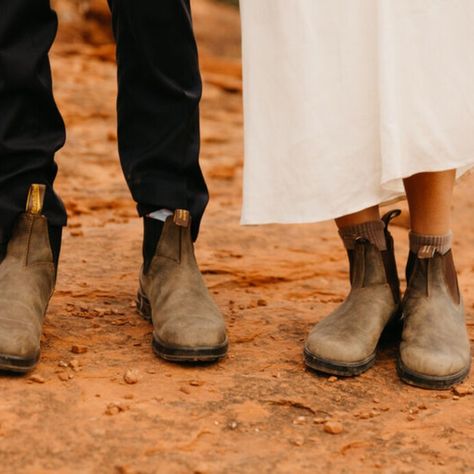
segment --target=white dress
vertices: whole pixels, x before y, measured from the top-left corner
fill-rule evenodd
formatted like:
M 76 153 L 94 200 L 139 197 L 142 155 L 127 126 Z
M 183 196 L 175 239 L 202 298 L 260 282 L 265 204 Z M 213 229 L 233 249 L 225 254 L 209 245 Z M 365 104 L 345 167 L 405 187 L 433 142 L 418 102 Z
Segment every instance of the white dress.
M 243 224 L 315 222 L 334 218 L 403 196 L 402 178 L 421 172 L 457 169 L 458 177 L 474 165 L 474 0 L 241 0 L 243 35 L 245 137 L 244 196 L 242 220 Z

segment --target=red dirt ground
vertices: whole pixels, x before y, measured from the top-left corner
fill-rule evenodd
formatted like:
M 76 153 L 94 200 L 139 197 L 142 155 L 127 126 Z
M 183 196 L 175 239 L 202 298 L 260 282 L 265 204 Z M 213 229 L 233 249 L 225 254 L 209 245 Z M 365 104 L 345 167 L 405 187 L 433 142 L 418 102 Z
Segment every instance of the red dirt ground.
M 99 1 L 56 0 L 63 25 L 52 55 L 57 98 L 68 127 L 68 143 L 58 156 L 60 170 L 57 185 L 69 211 L 70 223 L 65 235 L 58 285 L 45 325 L 41 361 L 34 373 L 25 377 L 4 377 L 0 389 L 0 471 L 7 473 L 285 473 L 318 472 L 341 473 L 368 472 L 397 473 L 429 472 L 474 473 L 474 398 L 471 382 L 454 391 L 426 391 L 401 384 L 395 372 L 396 346 L 383 349 L 374 368 L 357 378 L 343 380 L 318 376 L 303 369 L 302 345 L 309 328 L 339 304 L 348 288 L 345 255 L 331 222 L 317 225 L 240 227 L 242 156 L 242 118 L 238 10 L 206 0 L 194 0 L 194 12 L 206 90 L 202 106 L 203 132 L 202 164 L 212 195 L 197 247 L 197 255 L 209 285 L 229 324 L 230 355 L 218 365 L 185 368 L 159 360 L 151 353 L 151 326 L 136 315 L 134 302 L 140 258 L 141 226 L 120 170 L 116 148 L 115 115 L 115 68 L 105 5 Z M 455 249 L 471 339 L 474 335 L 474 238 L 472 186 L 473 174 L 457 186 L 455 214 Z M 406 214 L 394 228 L 401 273 L 407 251 Z M 344 432 L 333 436 L 323 430 L 325 420 L 341 421 Z M 125 383 L 124 374 L 129 370 L 139 380 L 134 384 Z

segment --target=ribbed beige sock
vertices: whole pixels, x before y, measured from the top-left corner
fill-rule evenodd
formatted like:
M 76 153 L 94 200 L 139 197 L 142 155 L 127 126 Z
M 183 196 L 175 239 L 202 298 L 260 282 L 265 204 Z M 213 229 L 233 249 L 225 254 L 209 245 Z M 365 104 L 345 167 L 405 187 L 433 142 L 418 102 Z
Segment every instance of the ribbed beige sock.
M 354 248 L 356 238 L 365 238 L 374 245 L 381 251 L 387 250 L 385 234 L 384 232 L 385 224 L 381 219 L 377 221 L 371 221 L 356 225 L 344 227 L 339 230 L 339 234 L 346 248 L 350 250 Z
M 452 232 L 444 235 L 435 235 L 421 234 L 410 231 L 409 234 L 409 239 L 410 251 L 419 256 L 427 258 L 432 257 L 436 251 L 442 255 L 446 254 L 451 249 L 452 241 Z

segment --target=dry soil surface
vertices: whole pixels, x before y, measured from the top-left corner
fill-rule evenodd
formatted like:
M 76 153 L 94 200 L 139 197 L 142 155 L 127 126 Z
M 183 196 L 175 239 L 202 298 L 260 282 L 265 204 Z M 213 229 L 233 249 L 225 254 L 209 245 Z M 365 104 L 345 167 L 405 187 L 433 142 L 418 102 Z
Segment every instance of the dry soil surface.
M 141 226 L 122 176 L 116 151 L 115 110 L 115 69 L 107 11 L 101 1 L 56 0 L 62 24 L 52 55 L 56 95 L 68 128 L 68 142 L 57 158 L 61 169 L 56 186 L 67 204 L 70 220 L 65 235 L 58 285 L 45 323 L 41 362 L 33 374 L 22 377 L 5 376 L 0 386 L 0 472 L 131 473 L 375 472 L 390 473 L 433 472 L 474 472 L 474 394 L 469 381 L 456 391 L 428 391 L 409 387 L 400 382 L 395 372 L 396 344 L 381 349 L 375 366 L 359 378 L 339 379 L 319 376 L 304 369 L 302 358 L 303 342 L 311 326 L 339 304 L 348 290 L 347 261 L 332 223 L 314 225 L 239 227 L 243 150 L 238 10 L 207 0 L 194 0 L 194 13 L 205 86 L 202 114 L 202 164 L 212 195 L 197 246 L 197 256 L 210 288 L 227 319 L 230 341 L 229 356 L 219 364 L 198 367 L 173 365 L 157 359 L 151 351 L 151 326 L 137 315 L 134 302 L 140 258 Z M 471 175 L 457 186 L 455 211 L 455 254 L 464 295 L 471 341 L 474 335 L 474 234 L 472 190 L 474 179 Z M 401 273 L 406 253 L 406 214 L 394 228 Z M 332 434 L 325 430 L 326 421 L 341 423 L 342 433 Z

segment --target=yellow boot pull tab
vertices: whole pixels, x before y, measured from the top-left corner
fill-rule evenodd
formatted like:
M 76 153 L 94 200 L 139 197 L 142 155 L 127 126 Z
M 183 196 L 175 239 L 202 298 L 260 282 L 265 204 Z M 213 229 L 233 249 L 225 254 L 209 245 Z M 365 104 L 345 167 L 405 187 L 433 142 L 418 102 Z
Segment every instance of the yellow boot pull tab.
M 181 209 L 179 209 L 174 212 L 174 215 L 173 220 L 176 225 L 182 227 L 188 227 L 190 222 L 190 215 L 189 211 Z
M 26 207 L 26 212 L 30 214 L 37 215 L 41 215 L 42 213 L 43 205 L 45 196 L 46 186 L 42 184 L 32 184 L 29 191 Z

